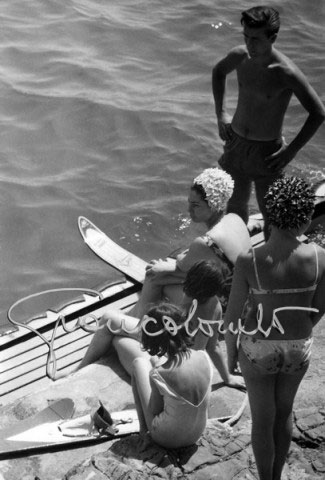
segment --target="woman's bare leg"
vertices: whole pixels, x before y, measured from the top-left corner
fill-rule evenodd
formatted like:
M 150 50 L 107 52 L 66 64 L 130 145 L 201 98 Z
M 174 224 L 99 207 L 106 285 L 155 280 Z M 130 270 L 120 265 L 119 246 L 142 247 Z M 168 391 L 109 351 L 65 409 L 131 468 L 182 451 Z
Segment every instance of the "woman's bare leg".
M 80 363 L 76 366 L 72 366 L 71 368 L 65 369 L 64 368 L 62 372 L 58 372 L 55 377 L 55 381 L 63 378 L 74 373 L 88 365 L 94 363 L 107 353 L 110 347 L 111 341 L 113 336 L 112 335 L 107 328 L 106 324 L 108 319 L 103 316 L 99 321 L 97 329 L 92 338 L 88 348 L 85 354 Z
M 112 340 L 113 336 L 107 328 L 107 319 L 104 315 L 99 321 L 99 325 L 83 358 L 79 364 L 76 368 L 76 370 L 80 370 L 86 366 L 96 362 L 103 356 L 107 354 L 111 345 Z
M 146 278 L 142 289 L 140 297 L 138 301 L 131 309 L 128 313 L 130 315 L 141 319 L 146 312 L 149 305 L 158 303 L 162 299 L 163 289 L 162 285 L 156 285 L 152 282 Z
M 164 299 L 176 305 L 181 305 L 184 296 L 182 283 L 178 284 L 158 285 L 151 281 L 146 279 L 144 283 L 140 298 L 134 307 L 129 311 L 129 314 L 136 317 L 141 319 L 151 305 L 156 304 L 160 301 Z
M 125 337 L 119 336 L 115 336 L 113 340 L 113 346 L 117 353 L 119 358 L 119 360 L 123 367 L 130 376 L 132 375 L 133 367 L 133 363 L 136 358 L 142 358 L 150 361 L 151 357 L 148 353 L 142 350 L 141 345 L 139 341 L 132 338 Z
M 268 374 L 262 374 L 247 358 L 240 348 L 239 355 L 239 360 L 242 373 L 245 380 L 247 390 L 249 398 L 252 420 L 252 432 L 251 434 L 252 446 L 260 480 L 273 480 L 273 468 L 275 457 L 274 430 L 274 426 L 276 414 L 275 391 L 276 375 Z
M 132 385 L 135 402 L 139 420 L 140 422 L 140 433 L 145 433 L 150 430 L 152 422 L 154 417 L 149 408 L 151 393 L 150 377 L 149 374 L 152 367 L 150 360 L 143 358 L 138 358 L 133 361 L 132 381 Z
M 282 472 L 290 446 L 292 435 L 292 415 L 293 403 L 300 384 L 306 372 L 308 367 L 292 375 L 280 373 L 274 375 L 270 374 L 264 374 L 249 361 L 241 348 L 239 354 L 239 359 L 242 372 L 246 383 L 252 415 L 252 445 L 259 475 L 261 480 L 280 480 Z
M 65 369 L 61 372 L 57 373 L 55 380 L 63 378 L 97 361 L 102 357 L 108 354 L 112 345 L 113 338 L 117 335 L 131 336 L 136 336 L 136 333 L 129 333 L 138 326 L 138 319 L 129 316 L 118 310 L 109 310 L 100 318 L 98 327 L 84 356 L 80 363 L 77 366 L 70 369 Z M 121 331 L 122 321 L 126 328 L 126 331 Z M 110 331 L 107 326 L 108 320 L 112 331 Z
M 275 395 L 276 407 L 276 413 L 274 425 L 274 433 L 275 455 L 272 480 L 280 480 L 282 472 L 290 446 L 292 435 L 292 413 L 294 400 L 300 384 L 309 366 L 293 375 L 279 373 L 277 378 Z
M 163 292 L 163 296 L 168 299 L 168 303 L 169 302 L 176 305 L 182 305 L 184 296 L 183 285 L 184 284 L 171 284 L 165 286 Z

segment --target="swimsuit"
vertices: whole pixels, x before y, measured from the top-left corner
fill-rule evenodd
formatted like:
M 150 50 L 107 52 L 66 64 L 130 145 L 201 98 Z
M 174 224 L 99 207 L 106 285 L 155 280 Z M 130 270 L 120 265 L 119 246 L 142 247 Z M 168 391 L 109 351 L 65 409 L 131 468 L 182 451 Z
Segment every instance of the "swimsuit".
M 162 446 L 169 448 L 175 448 L 182 447 L 194 444 L 198 440 L 202 434 L 206 425 L 207 419 L 207 411 L 209 403 L 213 371 L 210 360 L 205 351 L 201 350 L 199 351 L 192 351 L 193 359 L 201 365 L 204 360 L 207 362 L 207 366 L 210 370 L 205 392 L 201 392 L 200 398 L 196 404 L 191 403 L 190 401 L 185 399 L 169 386 L 165 379 L 160 375 L 159 371 L 155 368 L 150 372 L 150 378 L 156 385 L 163 398 L 164 404 L 164 408 L 162 412 L 153 418 L 150 431 L 152 439 Z
M 270 176 L 274 176 L 274 173 L 271 173 L 265 158 L 281 148 L 283 142 L 283 138 L 267 141 L 261 141 L 248 139 L 239 135 L 232 130 L 232 134 L 230 140 L 227 140 L 224 146 L 224 152 L 219 161 L 220 166 L 233 176 L 240 175 L 248 177 L 252 180 L 256 180 L 260 177 Z
M 303 339 L 287 340 L 274 340 L 254 338 L 254 337 L 243 332 L 240 336 L 240 344 L 243 351 L 249 361 L 257 367 L 264 373 L 274 374 L 280 372 L 293 374 L 304 369 L 309 364 L 313 340 L 311 336 Z M 252 295 L 273 295 L 307 293 L 315 291 L 318 281 L 319 272 L 317 248 L 313 243 L 316 261 L 316 269 L 315 280 L 313 284 L 306 287 L 279 289 L 262 289 L 257 269 L 255 253 L 253 248 L 253 262 L 258 289 L 250 288 Z M 313 312 L 319 311 L 311 307 L 287 306 L 273 310 L 272 325 L 276 327 L 281 333 L 285 333 L 277 318 L 274 319 L 276 311 L 285 310 L 303 310 Z M 259 304 L 261 310 L 262 304 Z
M 234 269 L 234 266 L 226 256 L 222 250 L 218 247 L 209 233 L 206 233 L 202 238 L 203 240 L 206 244 L 221 261 L 226 264 L 227 267 L 232 270 Z
M 251 288 L 251 292 L 253 295 L 266 294 L 280 294 L 301 293 L 315 291 L 318 283 L 319 272 L 318 259 L 318 254 L 316 246 L 313 242 L 311 245 L 313 246 L 315 254 L 315 261 L 316 267 L 315 280 L 313 284 L 307 287 L 294 288 L 276 289 L 263 289 L 261 285 L 258 273 L 255 253 L 255 249 L 252 249 L 253 261 L 255 275 L 258 288 L 257 289 Z
M 219 247 L 216 244 L 211 236 L 207 232 L 202 238 L 206 244 L 213 252 L 218 259 L 225 265 L 227 272 L 226 277 L 224 283 L 222 287 L 222 295 L 219 296 L 219 300 L 222 306 L 223 312 L 227 311 L 226 310 L 230 294 L 234 268 L 234 266 Z
M 280 372 L 289 374 L 293 374 L 303 369 L 309 364 L 313 339 L 312 337 L 295 340 L 275 340 L 257 339 L 248 335 L 242 334 L 240 341 L 241 348 L 248 359 L 251 363 L 264 373 L 274 374 Z
M 247 139 L 232 131 L 231 139 L 227 141 L 224 146 L 224 152 L 219 161 L 219 165 L 228 173 L 230 174 L 234 181 L 234 190 L 227 207 L 227 212 L 237 213 L 246 223 L 248 220 L 248 203 L 251 192 L 251 185 L 254 181 L 257 203 L 265 219 L 265 205 L 264 197 L 267 192 L 270 185 L 278 178 L 282 176 L 283 170 L 275 170 L 268 168 L 268 161 L 265 161 L 266 157 L 279 150 L 283 144 L 283 138 L 269 141 L 259 141 Z

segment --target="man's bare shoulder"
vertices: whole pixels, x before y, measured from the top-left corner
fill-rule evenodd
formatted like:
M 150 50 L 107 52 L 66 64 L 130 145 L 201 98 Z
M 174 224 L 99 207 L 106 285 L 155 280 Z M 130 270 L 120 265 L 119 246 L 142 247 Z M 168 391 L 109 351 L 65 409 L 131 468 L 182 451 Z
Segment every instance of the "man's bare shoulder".
M 287 56 L 278 50 L 274 50 L 274 60 L 272 66 L 273 69 L 277 71 L 278 74 L 282 76 L 283 80 L 285 80 L 290 83 L 290 81 L 295 81 L 303 78 L 304 76 L 298 66 Z
M 223 71 L 226 73 L 237 68 L 244 60 L 248 58 L 248 54 L 245 45 L 240 45 L 233 48 L 217 63 L 215 69 Z
M 225 58 L 228 59 L 230 59 L 234 61 L 241 62 L 247 58 L 248 58 L 248 54 L 247 49 L 245 45 L 238 45 L 230 50 Z
M 231 54 L 240 56 L 245 57 L 249 56 L 248 55 L 247 49 L 245 45 L 243 44 L 233 47 L 230 51 L 229 49 L 228 55 Z

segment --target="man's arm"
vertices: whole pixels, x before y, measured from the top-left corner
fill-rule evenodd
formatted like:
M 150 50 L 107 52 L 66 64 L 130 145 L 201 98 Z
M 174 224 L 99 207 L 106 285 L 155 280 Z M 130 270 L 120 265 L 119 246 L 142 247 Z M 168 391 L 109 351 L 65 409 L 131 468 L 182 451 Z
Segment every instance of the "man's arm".
M 304 124 L 301 129 L 293 140 L 278 151 L 268 157 L 267 160 L 270 160 L 270 168 L 275 170 L 283 168 L 289 163 L 310 139 L 311 139 L 325 119 L 325 108 L 319 97 L 306 78 L 300 70 L 296 67 L 285 72 L 285 83 L 292 91 L 297 98 L 308 113 L 308 116 Z
M 233 49 L 222 59 L 214 66 L 212 73 L 212 89 L 214 98 L 216 115 L 218 120 L 218 125 L 220 138 L 225 141 L 230 139 L 230 130 L 231 118 L 227 112 L 226 97 L 226 76 L 237 68 L 237 67 L 243 60 L 247 56 L 245 48 L 241 46 Z

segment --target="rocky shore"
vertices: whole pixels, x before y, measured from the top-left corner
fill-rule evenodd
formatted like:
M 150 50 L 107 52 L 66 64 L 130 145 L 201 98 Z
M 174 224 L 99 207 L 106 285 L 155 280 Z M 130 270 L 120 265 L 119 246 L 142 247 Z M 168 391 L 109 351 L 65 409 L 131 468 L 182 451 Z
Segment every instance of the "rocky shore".
M 0 480 L 131 480 L 160 479 L 177 480 L 258 480 L 250 440 L 250 431 L 251 423 L 249 407 L 246 408 L 239 421 L 231 427 L 226 427 L 210 418 L 205 433 L 197 444 L 191 447 L 177 450 L 166 450 L 156 445 L 148 438 L 143 438 L 136 434 L 95 445 L 68 450 L 34 455 L 1 461 L 0 466 Z M 296 399 L 294 411 L 294 436 L 284 474 L 282 480 L 316 480 L 325 478 L 325 384 L 324 380 L 325 362 L 325 323 L 323 319 L 315 329 L 315 337 L 312 363 L 301 386 Z M 7 427 L 33 415 L 47 406 L 50 401 L 66 397 L 72 398 L 76 406 L 75 417 L 97 407 L 99 397 L 112 411 L 124 409 L 133 405 L 132 393 L 128 378 L 119 365 L 115 356 L 110 356 L 99 364 L 89 366 L 78 374 L 55 383 L 49 381 L 46 389 L 1 407 L 0 418 L 0 428 Z

